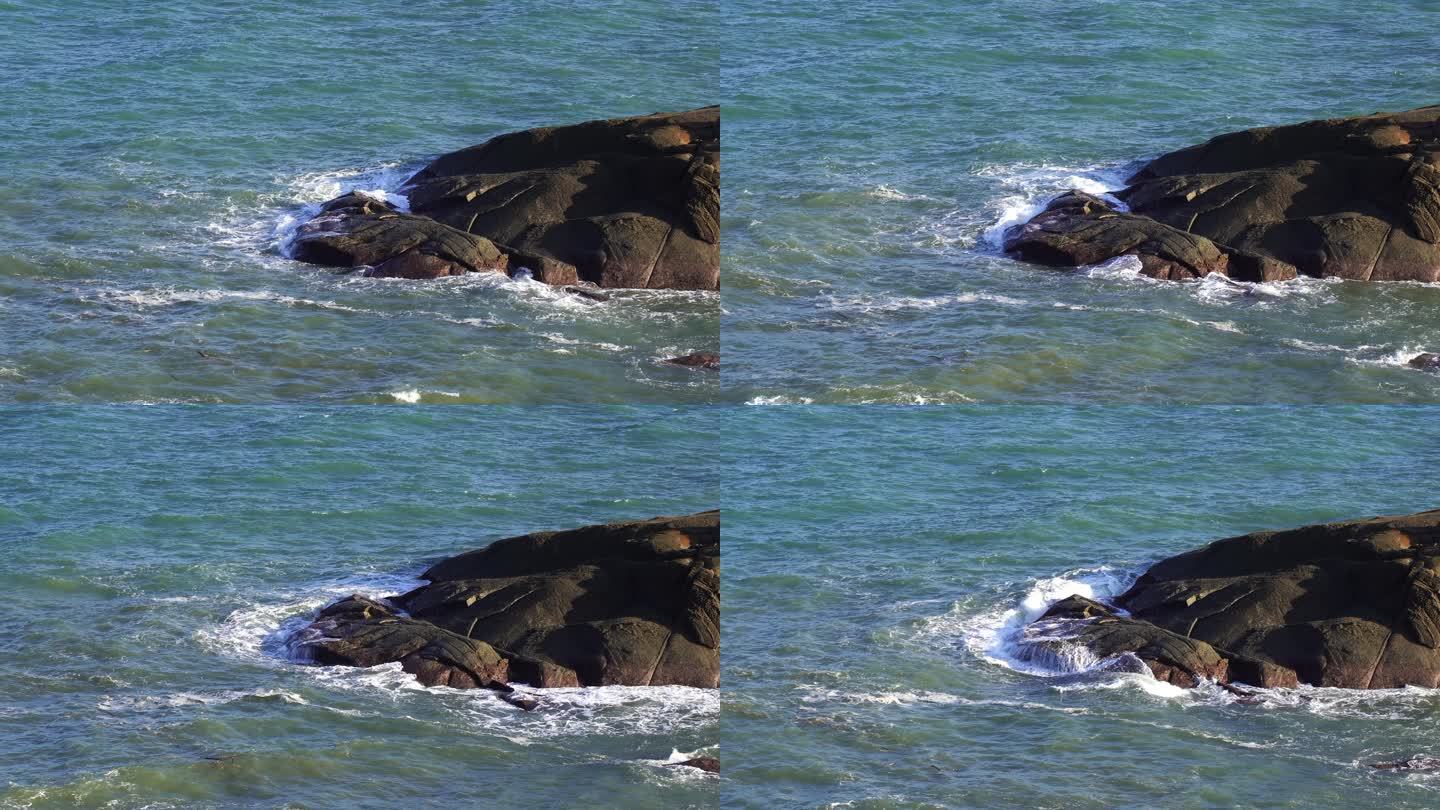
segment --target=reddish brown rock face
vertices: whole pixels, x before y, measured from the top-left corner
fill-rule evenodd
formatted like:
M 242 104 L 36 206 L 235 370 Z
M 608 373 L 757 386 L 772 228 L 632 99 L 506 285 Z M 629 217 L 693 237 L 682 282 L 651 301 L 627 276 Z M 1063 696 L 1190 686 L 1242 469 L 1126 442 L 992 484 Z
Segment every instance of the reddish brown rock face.
M 387 602 L 354 596 L 330 606 L 295 639 L 318 663 L 368 667 L 397 661 L 424 684 L 508 691 L 507 681 L 547 687 L 606 685 L 683 685 L 715 689 L 719 679 L 719 512 L 590 526 L 562 532 L 543 532 L 500 540 L 484 548 L 441 561 L 423 575 L 431 583 Z
M 1419 513 L 1256 533 L 1217 541 L 1203 548 L 1162 561 L 1152 567 L 1114 603 L 1130 613 L 1125 617 L 1109 607 L 1076 596 L 1056 604 L 1040 621 L 1060 626 L 1069 639 L 1102 658 L 1131 652 L 1147 664 L 1156 677 L 1186 687 L 1201 679 L 1266 686 L 1311 685 L 1366 689 L 1440 685 L 1440 511 Z
M 303 261 L 342 266 L 369 266 L 371 274 L 430 279 L 459 273 L 528 268 L 536 280 L 559 285 L 586 283 L 601 287 L 714 290 L 719 288 L 720 118 L 718 106 L 682 112 L 663 113 L 516 132 L 439 157 L 407 181 L 401 191 L 409 198 L 411 211 L 403 214 L 385 203 L 353 194 L 331 201 L 315 219 L 300 228 L 291 255 Z
M 1160 156 L 1140 170 L 1116 196 L 1127 204 L 1130 212 L 1085 211 L 1075 205 L 1055 206 L 1008 234 L 1006 248 L 1023 259 L 1054 265 L 1088 264 L 1122 255 L 1139 255 L 1147 274 L 1159 278 L 1194 278 L 1214 272 L 1245 280 L 1273 280 L 1300 275 L 1379 281 L 1440 279 L 1440 105 L 1413 110 L 1256 129 L 1220 135 L 1205 143 Z

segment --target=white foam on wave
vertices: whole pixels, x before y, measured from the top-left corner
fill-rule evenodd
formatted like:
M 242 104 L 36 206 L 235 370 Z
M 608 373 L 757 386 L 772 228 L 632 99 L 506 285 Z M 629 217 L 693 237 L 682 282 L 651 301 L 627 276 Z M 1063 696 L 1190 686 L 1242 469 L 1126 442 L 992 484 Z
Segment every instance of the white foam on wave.
M 397 662 L 368 668 L 303 666 L 301 671 L 320 687 L 353 694 L 386 698 L 394 710 L 428 714 L 438 709 L 446 719 L 472 729 L 494 734 L 522 746 L 540 739 L 583 736 L 666 735 L 703 726 L 718 720 L 721 705 L 718 690 L 679 686 L 614 686 L 541 689 L 522 684 L 511 684 L 517 693 L 535 698 L 540 704 L 534 711 L 519 710 L 487 689 L 464 690 L 423 686 Z
M 984 302 L 1018 306 L 1028 304 L 1025 300 L 999 294 L 968 292 L 925 297 L 880 295 L 822 296 L 816 303 L 817 308 L 862 314 L 933 310 L 953 306 L 966 305 Z
M 1244 331 L 1236 324 L 1232 321 L 1214 321 L 1198 320 L 1179 315 L 1171 315 L 1175 319 L 1192 326 L 1202 327 L 1212 329 L 1216 331 L 1237 334 L 1244 334 Z
M 296 232 L 301 224 L 318 214 L 323 203 L 347 193 L 356 192 L 387 202 L 404 212 L 411 210 L 408 198 L 398 192 L 402 185 L 413 173 L 413 168 L 404 168 L 400 163 L 386 163 L 376 167 L 344 169 L 303 174 L 290 178 L 277 178 L 277 182 L 284 184 L 284 190 L 275 196 L 274 201 L 290 209 L 274 215 L 267 241 L 277 246 L 282 254 L 288 256 Z
M 1413 368 L 1409 362 L 1418 355 L 1426 351 L 1425 347 L 1417 345 L 1406 345 L 1397 349 L 1389 346 L 1362 345 L 1351 350 L 1345 351 L 1346 360 L 1355 364 L 1407 368 Z
M 391 575 L 363 575 L 315 585 L 300 592 L 274 594 L 273 598 L 249 604 L 233 611 L 220 624 L 196 631 L 194 639 L 209 651 L 228 657 L 239 658 L 248 662 L 278 666 L 290 660 L 287 645 L 290 634 L 309 622 L 320 608 L 343 597 L 357 593 L 377 598 L 394 596 L 425 584 L 418 578 L 419 570 L 411 573 Z
M 540 336 L 551 342 L 564 346 L 585 347 L 597 349 L 607 352 L 621 352 L 626 351 L 626 347 L 617 344 L 599 341 L 585 341 L 568 337 L 562 334 L 552 333 L 541 333 Z
M 800 699 L 805 703 L 840 703 L 856 705 L 872 704 L 909 706 L 919 704 L 948 705 L 973 703 L 972 701 L 954 694 L 929 690 L 901 690 L 866 692 L 821 687 L 810 684 L 802 684 L 794 687 L 803 693 Z
M 427 397 L 436 397 L 457 398 L 461 396 L 459 392 L 433 391 L 423 391 L 417 388 L 413 388 L 390 392 L 389 396 L 400 403 L 411 404 L 417 404 Z
M 298 227 L 317 213 L 324 202 L 351 191 L 357 191 L 386 201 L 405 211 L 409 210 L 409 200 L 398 191 L 416 167 L 393 162 L 367 167 L 354 167 L 275 178 L 276 190 L 258 194 L 245 203 L 228 202 L 218 218 L 203 227 L 220 245 L 260 252 L 276 250 L 285 255 Z
M 223 705 L 246 700 L 273 700 L 296 705 L 309 705 L 309 701 L 294 692 L 277 689 L 260 689 L 251 691 L 243 690 L 225 690 L 209 692 L 180 692 L 162 695 L 106 696 L 97 703 L 97 710 L 109 713 L 143 713 L 159 710 L 199 706 Z
M 901 191 L 887 184 L 881 184 L 870 189 L 865 193 L 869 196 L 879 199 L 890 201 L 931 201 L 934 199 L 924 194 L 912 194 Z
M 1138 257 L 1129 255 L 1122 255 L 1098 264 L 1084 267 L 1080 270 L 1086 278 L 1136 283 L 1147 285 L 1161 283 L 1156 280 L 1142 274 L 1142 263 Z
M 1314 300 L 1322 304 L 1334 300 L 1335 285 L 1344 283 L 1344 279 L 1303 277 L 1286 281 L 1264 282 L 1250 282 L 1238 281 L 1219 274 L 1210 274 L 1196 281 L 1183 283 L 1182 288 L 1193 291 L 1197 299 L 1207 304 L 1228 305 L 1240 302 L 1264 306 L 1289 299 L 1300 300 Z
M 903 384 L 839 387 L 831 389 L 831 393 L 841 401 L 849 404 L 872 405 L 923 406 L 974 403 L 975 399 L 961 392 L 953 390 L 918 390 Z
M 1424 373 L 1431 373 L 1415 367 L 1409 363 L 1417 356 L 1434 348 L 1428 344 L 1405 344 L 1397 348 L 1394 344 L 1367 344 L 1350 347 L 1291 338 L 1284 338 L 1281 342 L 1285 345 L 1308 352 L 1325 355 L 1339 355 L 1344 362 L 1362 366 L 1402 369 Z
M 979 176 L 998 179 L 1002 196 L 985 206 L 993 223 L 982 231 L 981 241 L 994 250 L 1002 249 L 1005 231 L 1034 217 L 1054 198 L 1072 189 L 1102 197 L 1120 210 L 1128 210 L 1124 203 L 1110 194 L 1124 187 L 1125 166 L 1101 165 L 1080 168 L 1048 165 L 1013 164 L 1002 166 L 986 166 L 975 173 Z
M 1093 711 L 1087 707 L 1067 706 L 1055 706 L 1035 701 L 986 698 L 971 698 L 947 692 L 913 689 L 883 690 L 868 692 L 851 689 L 835 689 L 812 684 L 799 684 L 794 688 L 801 693 L 800 702 L 807 704 L 834 704 L 858 706 L 868 705 L 905 707 L 930 706 L 957 706 L 993 707 L 1034 711 L 1050 711 L 1066 714 L 1089 714 Z
M 670 755 L 662 759 L 640 759 L 635 761 L 640 765 L 648 766 L 647 770 L 664 780 L 703 781 L 718 778 L 718 775 L 694 767 L 678 766 L 682 763 L 701 756 L 715 756 L 718 752 L 718 746 L 707 746 L 688 752 L 684 752 L 672 747 Z
M 813 404 L 814 399 L 806 397 L 796 397 L 784 395 L 776 395 L 770 396 L 758 395 L 746 401 L 744 404 L 755 406 L 778 405 L 808 405 Z
M 977 615 L 967 612 L 958 603 L 946 614 L 928 619 L 921 626 L 921 636 L 957 636 L 971 653 L 988 662 L 1018 671 L 1044 675 L 1073 674 L 1094 666 L 1097 662 L 1077 651 L 1071 661 L 1037 662 L 1023 651 L 1025 629 L 1055 603 L 1070 596 L 1080 596 L 1102 602 L 1122 591 L 1134 578 L 1134 573 L 1107 566 L 1076 570 L 1035 581 L 1017 604 L 997 607 Z
M 234 301 L 251 301 L 270 302 L 296 307 L 307 307 L 357 313 L 383 314 L 368 310 L 344 305 L 331 301 L 300 298 L 263 290 L 255 291 L 220 289 L 185 289 L 171 286 L 135 290 L 119 289 L 101 289 L 93 297 L 87 293 L 80 294 L 80 299 L 88 303 L 102 303 L 128 306 L 140 309 L 167 307 L 186 304 L 207 304 Z

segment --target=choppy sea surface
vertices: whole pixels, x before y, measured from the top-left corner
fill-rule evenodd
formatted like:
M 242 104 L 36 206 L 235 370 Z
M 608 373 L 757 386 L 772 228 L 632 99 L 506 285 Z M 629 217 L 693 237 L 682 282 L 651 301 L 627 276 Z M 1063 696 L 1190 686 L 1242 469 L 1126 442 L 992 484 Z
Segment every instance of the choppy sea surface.
M 1039 664 L 1017 660 L 1016 631 L 1049 604 L 1074 592 L 1102 599 L 1125 588 L 1148 564 L 1213 540 L 1250 531 L 1440 507 L 1432 478 L 1440 457 L 1440 409 L 1383 406 L 1230 408 L 997 406 L 907 408 L 812 406 L 744 409 L 722 424 L 725 508 L 723 744 L 726 752 L 724 806 L 899 808 L 978 807 L 1099 808 L 1126 807 L 1434 807 L 1440 800 L 1438 774 L 1376 771 L 1371 764 L 1440 753 L 1440 690 L 1264 690 L 1260 705 L 1243 705 L 1218 688 L 1181 690 L 1142 674 L 1112 671 L 1080 659 Z
M 604 304 L 564 294 L 537 283 L 479 275 L 425 282 L 362 278 L 288 260 L 281 249 L 288 235 L 319 203 L 351 188 L 390 193 L 430 158 L 515 129 L 714 104 L 718 86 L 713 2 L 677 8 L 666 2 L 478 4 L 430 0 L 401 4 L 353 0 L 319 6 L 265 1 L 239 4 L 0 2 L 0 95 L 5 135 L 0 144 L 0 402 L 291 402 L 348 403 L 705 402 L 718 395 L 717 375 L 664 365 L 662 359 L 719 345 L 719 296 L 711 292 L 618 291 Z
M 1415 353 L 1440 348 L 1440 286 L 1299 281 L 1272 284 L 1162 283 L 1142 278 L 1128 262 L 1063 272 L 1017 263 L 1000 251 L 1000 234 L 1065 189 L 1112 190 L 1142 161 L 1228 130 L 1440 103 L 1440 64 L 1433 60 L 1440 3 L 1379 2 L 1358 16 L 1351 4 L 1328 0 L 1288 4 L 1148 2 L 1049 3 L 1032 0 L 938 4 L 901 0 L 847 6 L 734 0 L 724 6 L 721 74 L 728 144 L 724 210 L 725 396 L 754 403 L 1175 402 L 1408 402 L 1440 399 L 1440 376 L 1405 367 Z
M 285 640 L 323 605 L 354 592 L 380 596 L 409 589 L 428 562 L 517 533 L 712 508 L 720 502 L 716 468 L 686 461 L 712 452 L 717 420 L 708 409 L 610 408 L 118 407 L 0 408 L 0 636 L 0 808 L 143 807 L 150 808 L 476 806 L 715 807 L 719 780 L 694 769 L 665 767 L 679 755 L 720 754 L 718 692 L 667 686 L 539 690 L 542 708 L 527 714 L 484 691 L 421 687 L 394 665 L 365 670 L 300 665 L 287 655 Z

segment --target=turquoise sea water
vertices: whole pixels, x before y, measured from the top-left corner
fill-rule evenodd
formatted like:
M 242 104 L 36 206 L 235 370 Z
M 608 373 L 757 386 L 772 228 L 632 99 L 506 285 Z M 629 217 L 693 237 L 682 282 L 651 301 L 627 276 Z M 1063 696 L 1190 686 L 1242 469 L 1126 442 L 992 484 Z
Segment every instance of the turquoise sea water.
M 1145 675 L 1027 670 L 1010 659 L 1009 631 L 1068 593 L 1115 593 L 1151 562 L 1221 537 L 1254 530 L 1438 507 L 1433 475 L 1440 460 L 1440 410 L 1399 407 L 1305 407 L 1227 408 L 994 406 L 908 407 L 747 408 L 723 423 L 725 524 L 723 745 L 726 755 L 724 806 L 900 808 L 973 807 L 1109 808 L 1114 807 L 1433 807 L 1440 802 L 1440 778 L 1374 771 L 1368 764 L 1436 753 L 1440 694 L 1433 690 L 1276 690 L 1260 705 L 1240 705 L 1219 689 L 1179 690 Z
M 1335 0 L 1280 4 L 1151 2 L 1056 3 L 1018 0 L 938 4 L 901 0 L 849 6 L 726 2 L 721 74 L 728 144 L 724 210 L 726 396 L 745 401 L 881 402 L 1396 402 L 1437 400 L 1440 378 L 1404 367 L 1410 355 L 1440 346 L 1440 288 L 1314 282 L 1237 286 L 1211 281 L 1176 285 L 1146 281 L 1126 266 L 1063 273 L 1019 264 L 999 254 L 999 226 L 1020 221 L 1048 197 L 1076 184 L 1096 190 L 1121 182 L 1130 164 L 1223 132 L 1247 127 L 1440 103 L 1440 65 L 1433 58 L 1440 3 L 1382 2 L 1357 7 Z
M 717 396 L 717 376 L 659 364 L 667 356 L 719 348 L 719 299 L 714 293 L 623 291 L 599 305 L 539 285 L 478 276 L 421 283 L 357 278 L 283 259 L 278 244 L 311 207 L 347 189 L 392 189 L 430 158 L 510 130 L 716 103 L 715 4 L 617 3 L 342 2 L 316 6 L 281 2 L 195 3 L 0 2 L 0 166 L 0 401 L 43 402 L 702 402 Z
M 369 670 L 300 666 L 284 658 L 282 640 L 322 605 L 353 592 L 381 595 L 407 588 L 428 561 L 529 531 L 712 508 L 719 502 L 717 469 L 695 461 L 711 453 L 718 425 L 711 411 L 662 408 L 339 408 L 171 407 L 0 408 L 0 636 L 0 807 L 213 807 L 574 806 L 587 803 L 646 808 L 715 807 L 718 780 L 698 771 L 661 766 L 674 753 L 719 753 L 719 698 L 715 691 L 676 687 L 545 690 L 542 709 L 526 714 L 482 690 L 423 689 L 392 665 Z

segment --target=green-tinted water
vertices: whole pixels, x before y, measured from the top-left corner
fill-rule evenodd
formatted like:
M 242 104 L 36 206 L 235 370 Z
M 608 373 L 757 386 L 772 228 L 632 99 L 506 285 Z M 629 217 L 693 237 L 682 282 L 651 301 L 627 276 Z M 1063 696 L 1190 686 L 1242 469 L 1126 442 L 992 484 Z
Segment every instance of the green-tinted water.
M 1190 408 L 993 406 L 909 407 L 749 408 L 723 422 L 725 521 L 723 744 L 727 766 L 724 806 L 908 808 L 959 807 L 1111 808 L 1116 807 L 1434 807 L 1440 785 L 1435 774 L 1377 772 L 1369 764 L 1435 753 L 1440 694 L 1435 690 L 1271 690 L 1260 705 L 1245 705 L 1215 686 L 1185 691 L 1140 674 L 1027 667 L 1014 661 L 1013 631 L 1064 595 L 1116 593 L 1148 564 L 1222 536 L 1440 506 L 1430 477 L 1440 460 L 1440 410 L 1407 408 Z
M 0 400 L 32 402 L 268 402 L 703 402 L 717 396 L 717 376 L 663 365 L 666 356 L 718 348 L 718 295 L 681 292 L 622 292 L 602 304 L 559 294 L 538 284 L 477 277 L 418 283 L 345 277 L 280 257 L 279 242 L 310 207 L 348 188 L 392 188 L 431 157 L 513 129 L 713 104 L 717 87 L 713 5 L 676 7 L 666 3 L 383 3 L 364 0 L 316 7 L 272 2 L 196 6 L 182 3 L 62 3 L 0 4 L 0 100 L 6 124 L 0 159 Z
M 1440 378 L 1404 366 L 1417 351 L 1440 348 L 1440 290 L 1433 286 L 1338 284 L 1309 281 L 1268 285 L 1166 284 L 1145 280 L 1123 262 L 1102 270 L 1058 272 L 1016 263 L 999 252 L 999 232 L 1068 187 L 1114 188 L 1131 163 L 1229 130 L 1440 102 L 1440 65 L 1431 57 L 1440 4 L 1370 3 L 1364 14 L 1333 0 L 1287 4 L 1144 2 L 977 2 L 940 5 L 902 0 L 842 8 L 816 3 L 735 2 L 725 4 L 722 81 L 729 151 L 724 203 L 726 395 L 740 401 L 840 403 L 1088 402 L 1145 401 L 1238 403 L 1436 401 Z
M 679 687 L 546 690 L 540 710 L 524 713 L 484 690 L 424 689 L 393 665 L 369 670 L 305 667 L 286 658 L 284 639 L 322 605 L 354 592 L 383 595 L 409 587 L 425 563 L 517 533 L 712 508 L 719 502 L 717 470 L 675 458 L 703 458 L 715 444 L 717 416 L 708 411 L 659 408 L 270 408 L 166 407 L 15 408 L 0 410 L 0 580 L 6 597 L 0 605 L 0 807 L 203 807 L 564 806 L 586 801 L 655 808 L 715 806 L 717 781 L 697 771 L 662 766 L 672 753 L 717 752 L 719 697 L 714 691 Z

